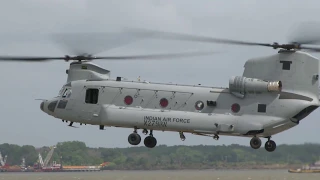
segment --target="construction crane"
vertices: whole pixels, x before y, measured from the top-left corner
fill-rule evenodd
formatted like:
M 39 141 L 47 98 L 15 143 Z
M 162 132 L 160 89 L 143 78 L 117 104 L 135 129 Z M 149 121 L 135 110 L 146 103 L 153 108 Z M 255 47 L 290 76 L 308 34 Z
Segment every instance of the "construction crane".
M 43 163 L 43 166 L 41 167 L 47 167 L 49 162 L 52 157 L 54 150 L 56 147 L 54 146 L 52 147 L 51 148 L 45 159 Z
M 55 146 L 51 146 L 50 149 L 50 150 L 45 159 L 44 161 L 39 151 L 38 158 L 38 162 L 40 166 L 37 168 L 42 169 L 49 166 L 48 165 L 48 164 L 51 159 L 53 155 L 54 149 L 56 148 Z
M 0 164 L 1 166 L 5 166 L 7 158 L 7 154 L 3 160 L 3 158 L 1 152 L 0 153 Z
M 40 164 L 42 168 L 44 164 L 44 163 L 41 155 L 39 151 L 38 158 L 39 164 Z
M 22 171 L 25 171 L 27 169 L 25 163 L 25 158 L 23 156 L 22 161 L 22 162 L 20 166 Z

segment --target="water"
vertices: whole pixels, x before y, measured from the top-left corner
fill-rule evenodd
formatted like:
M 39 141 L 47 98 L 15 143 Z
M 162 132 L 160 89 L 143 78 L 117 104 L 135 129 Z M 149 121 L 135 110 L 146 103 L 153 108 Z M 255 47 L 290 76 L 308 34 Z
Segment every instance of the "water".
M 287 170 L 224 170 L 226 171 L 221 170 L 217 171 L 213 170 L 186 170 L 182 171 L 115 171 L 93 172 L 87 172 L 43 173 L 0 173 L 0 180 L 67 180 L 201 180 L 266 180 L 320 180 L 320 174 L 302 174 L 288 173 Z

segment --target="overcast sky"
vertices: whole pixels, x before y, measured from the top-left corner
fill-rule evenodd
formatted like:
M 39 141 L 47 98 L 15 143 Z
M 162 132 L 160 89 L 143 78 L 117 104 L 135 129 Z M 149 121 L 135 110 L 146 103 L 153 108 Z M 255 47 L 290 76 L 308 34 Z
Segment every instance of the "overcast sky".
M 245 0 L 240 1 L 230 0 L 179 0 L 119 0 L 115 1 L 99 0 L 3 0 L 0 7 L 0 55 L 38 55 L 61 56 L 72 52 L 44 38 L 43 33 L 64 32 L 115 32 L 123 27 L 136 27 L 188 33 L 242 40 L 271 43 L 276 42 L 285 43 L 291 28 L 298 23 L 308 21 L 317 21 L 320 15 L 319 8 L 320 2 L 313 0 L 302 1 L 298 0 L 271 0 L 267 1 Z M 128 147 L 127 137 L 133 129 L 108 128 L 104 131 L 100 131 L 98 126 L 82 126 L 78 128 L 69 128 L 67 124 L 44 113 L 39 108 L 40 102 L 34 99 L 41 98 L 50 98 L 56 96 L 67 77 L 65 71 L 70 64 L 62 61 L 54 61 L 43 63 L 31 63 L 1 62 L 1 108 L 0 143 L 9 143 L 22 145 L 27 144 L 39 147 L 44 145 L 48 146 L 63 141 L 80 140 L 92 147 Z M 141 41 L 101 53 L 98 55 L 123 55 L 149 53 L 178 52 L 196 50 L 210 50 L 220 52 L 215 55 L 194 58 L 161 60 L 149 62 L 145 61 L 96 61 L 94 62 L 109 69 L 113 77 L 122 76 L 133 79 L 139 76 L 144 80 L 160 82 L 168 82 L 194 84 L 201 84 L 213 86 L 228 86 L 229 77 L 235 75 L 242 75 L 243 65 L 247 59 L 276 53 L 277 51 L 270 48 L 260 47 L 246 47 L 179 42 L 159 41 Z M 273 137 L 277 144 L 291 143 L 319 142 L 318 134 L 320 123 L 318 117 L 320 111 L 316 111 L 301 122 L 300 125 Z M 186 141 L 182 142 L 179 137 L 178 133 L 166 132 L 153 132 L 159 144 L 175 145 L 179 144 L 192 145 L 205 144 L 209 145 L 238 143 L 249 146 L 250 138 L 230 137 L 222 136 L 217 142 L 211 138 L 186 134 Z M 95 41 L 77 44 L 95 51 L 97 46 Z M 103 37 L 98 43 L 103 47 L 111 47 L 112 42 L 105 42 Z

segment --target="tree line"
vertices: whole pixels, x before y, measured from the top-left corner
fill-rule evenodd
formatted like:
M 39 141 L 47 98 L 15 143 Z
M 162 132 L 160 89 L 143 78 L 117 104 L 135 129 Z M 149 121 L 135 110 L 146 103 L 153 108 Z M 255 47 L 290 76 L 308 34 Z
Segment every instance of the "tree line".
M 138 147 L 118 148 L 97 148 L 87 147 L 84 142 L 74 141 L 62 142 L 57 144 L 53 155 L 52 160 L 65 165 L 99 165 L 104 162 L 109 162 L 109 165 L 104 168 L 109 169 L 175 169 L 192 169 L 215 168 L 255 168 L 267 166 L 270 167 L 274 166 L 278 167 L 281 165 L 296 165 L 309 164 L 319 160 L 320 156 L 320 144 L 316 144 L 308 143 L 296 145 L 279 145 L 274 152 L 267 152 L 263 147 L 257 150 L 252 149 L 251 147 L 234 144 L 230 145 L 208 145 L 186 146 L 173 146 L 159 145 L 152 149 L 149 149 L 143 146 Z M 26 166 L 32 166 L 38 161 L 38 153 L 40 153 L 44 160 L 51 147 L 34 148 L 36 147 L 29 145 L 22 146 L 5 143 L 0 145 L 0 151 L 3 157 L 7 154 L 7 163 L 10 165 L 20 165 L 24 157 Z

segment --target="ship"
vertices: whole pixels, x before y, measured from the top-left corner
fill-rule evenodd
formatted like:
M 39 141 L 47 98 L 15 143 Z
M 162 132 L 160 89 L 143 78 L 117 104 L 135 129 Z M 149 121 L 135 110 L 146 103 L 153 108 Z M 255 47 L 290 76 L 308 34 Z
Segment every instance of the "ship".
M 320 173 L 320 161 L 319 161 L 315 162 L 315 163 L 303 166 L 301 168 L 295 169 L 289 169 L 288 172 L 291 173 Z
M 6 161 L 7 160 L 7 156 L 6 155 L 3 159 L 0 151 L 0 173 L 3 172 L 94 172 L 101 171 L 103 167 L 108 166 L 110 162 L 105 162 L 97 166 L 72 166 L 62 165 L 62 156 L 60 156 L 60 163 L 55 162 L 57 161 L 52 161 L 52 163 L 48 163 L 52 160 L 53 153 L 56 147 L 55 146 L 51 146 L 49 151 L 44 161 L 39 151 L 38 155 L 38 159 L 37 162 L 32 166 L 34 167 L 26 166 L 25 162 L 25 158 L 22 158 L 22 162 L 20 166 L 18 165 L 12 165 L 14 166 L 9 165 Z

